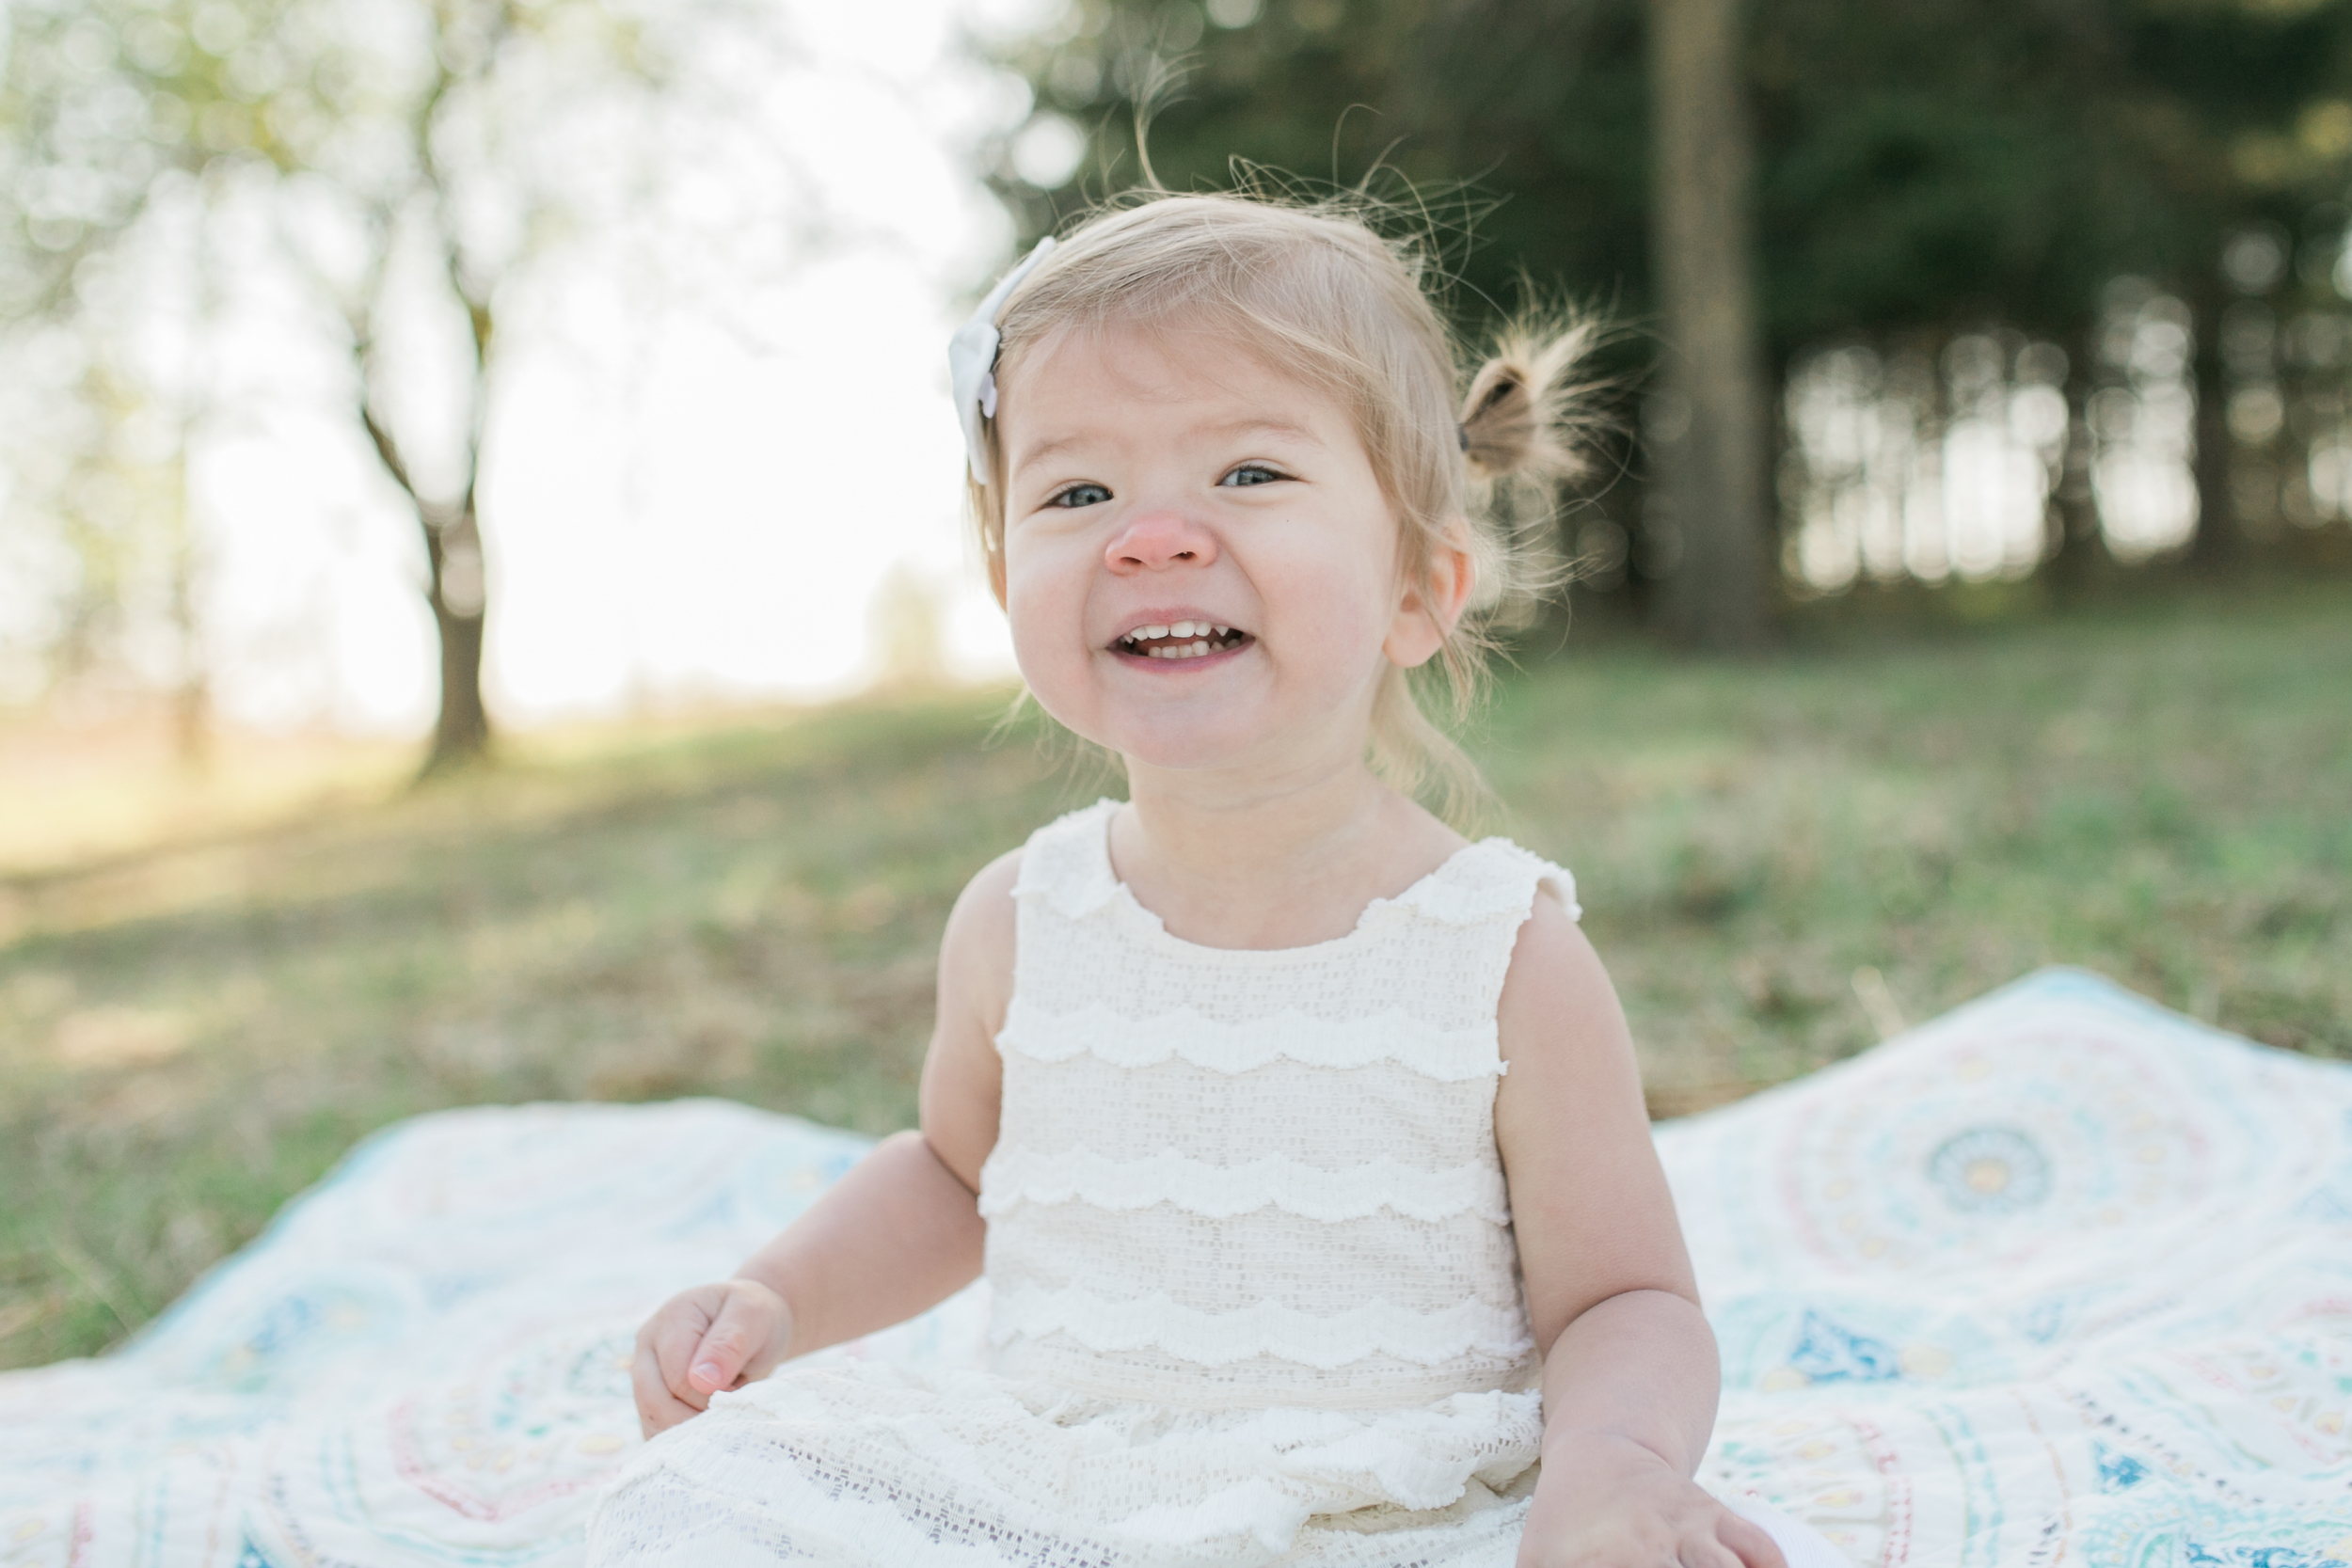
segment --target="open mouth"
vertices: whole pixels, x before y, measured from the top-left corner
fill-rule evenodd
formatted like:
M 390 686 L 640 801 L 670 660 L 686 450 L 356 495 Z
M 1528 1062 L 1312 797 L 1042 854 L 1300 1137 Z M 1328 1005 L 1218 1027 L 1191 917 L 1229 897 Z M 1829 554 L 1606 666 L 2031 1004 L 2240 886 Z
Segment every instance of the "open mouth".
M 1121 635 L 1112 646 L 1120 653 L 1157 659 L 1177 660 L 1203 657 L 1241 646 L 1251 640 L 1248 634 L 1237 628 L 1196 620 L 1137 626 Z

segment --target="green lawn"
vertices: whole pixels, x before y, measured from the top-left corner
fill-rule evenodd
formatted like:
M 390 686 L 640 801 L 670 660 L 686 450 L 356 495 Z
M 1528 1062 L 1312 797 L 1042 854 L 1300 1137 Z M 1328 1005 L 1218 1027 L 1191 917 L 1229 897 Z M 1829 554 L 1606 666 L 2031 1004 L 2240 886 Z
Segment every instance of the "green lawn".
M 371 1128 L 421 1110 L 483 1101 L 721 1094 L 879 1132 L 911 1119 L 938 929 L 961 880 L 1041 819 L 1117 785 L 1052 758 L 1030 728 L 990 742 L 1000 694 L 855 707 L 555 750 L 525 739 L 499 772 L 340 812 L 0 879 L 0 1366 L 99 1350 L 152 1315 Z M 1504 682 L 1473 740 L 1507 804 L 1502 828 L 1579 871 L 1589 928 L 1624 991 L 1661 1115 L 1703 1107 L 1836 1059 L 2047 961 L 2084 963 L 2163 1002 L 2285 1048 L 2352 1056 L 2352 588 L 2324 585 L 2111 609 L 2080 618 L 1895 637 L 1816 627 L 1791 654 L 1741 669 L 1579 641 Z

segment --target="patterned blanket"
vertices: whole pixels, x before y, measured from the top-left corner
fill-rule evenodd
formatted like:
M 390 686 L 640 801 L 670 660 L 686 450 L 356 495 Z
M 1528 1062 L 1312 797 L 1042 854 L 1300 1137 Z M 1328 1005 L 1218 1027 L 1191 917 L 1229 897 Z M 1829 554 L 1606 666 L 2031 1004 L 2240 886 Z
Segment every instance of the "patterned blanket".
M 2284 1056 L 2192 1024 L 2086 974 L 2051 970 L 1810 1078 L 1658 1131 L 1726 1361 L 1724 1411 L 1701 1480 L 1727 1494 L 1752 1492 L 1816 1526 L 1863 1565 L 2352 1568 L 2352 1069 Z M 564 1105 L 453 1111 L 388 1128 L 119 1354 L 0 1376 L 0 1566 L 153 1568 L 571 1564 L 592 1493 L 637 1441 L 625 1369 L 633 1324 L 674 1288 L 723 1274 L 860 1156 L 859 1137 L 722 1102 L 634 1107 Z M 979 1355 L 985 1304 L 976 1289 L 912 1323 L 831 1354 L 968 1362 Z

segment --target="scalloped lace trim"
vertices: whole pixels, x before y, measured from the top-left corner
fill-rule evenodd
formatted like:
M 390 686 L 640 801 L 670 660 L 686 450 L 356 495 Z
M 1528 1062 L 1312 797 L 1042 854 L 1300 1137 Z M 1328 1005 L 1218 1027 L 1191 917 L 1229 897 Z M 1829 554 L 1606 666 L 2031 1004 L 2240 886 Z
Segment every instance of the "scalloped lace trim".
M 1572 919 L 1581 919 L 1573 874 L 1504 838 L 1491 837 L 1463 847 L 1394 898 L 1373 899 L 1358 921 L 1358 931 L 1380 923 L 1383 911 L 1409 911 L 1449 925 L 1467 927 L 1504 918 L 1525 920 L 1536 887 L 1549 882 Z M 1108 821 L 1121 803 L 1105 798 L 1045 825 L 1030 837 L 1012 895 L 1042 895 L 1058 913 L 1080 920 L 1111 905 L 1121 888 L 1108 858 Z M 1158 919 L 1138 904 L 1136 911 L 1151 919 Z
M 1500 1226 L 1511 1223 L 1503 1174 L 1489 1161 L 1439 1169 L 1411 1166 L 1388 1157 L 1343 1169 L 1325 1169 L 1279 1156 L 1232 1166 L 1214 1165 L 1166 1149 L 1141 1160 L 1120 1162 L 1084 1147 L 1055 1153 L 1000 1147 L 983 1167 L 979 1212 L 987 1218 L 1002 1214 L 1019 1203 L 1057 1204 L 1078 1201 L 1104 1210 L 1131 1211 L 1166 1203 L 1196 1214 L 1225 1219 L 1270 1207 L 1328 1224 L 1365 1218 L 1385 1210 L 1420 1221 L 1438 1221 L 1468 1212 Z
M 1422 1365 L 1435 1365 L 1477 1354 L 1506 1359 L 1521 1356 L 1534 1347 L 1522 1311 L 1471 1299 L 1434 1312 L 1419 1313 L 1376 1297 L 1337 1315 L 1310 1314 L 1263 1300 L 1233 1312 L 1213 1313 L 1186 1307 L 1163 1295 L 1110 1302 L 1074 1286 L 1053 1291 L 1028 1287 L 999 1293 L 990 1339 L 1000 1345 L 1017 1336 L 1041 1337 L 1059 1331 L 1096 1353 L 1155 1348 L 1200 1366 L 1221 1366 L 1263 1355 L 1328 1370 L 1380 1354 Z
M 1122 1069 L 1146 1068 L 1175 1059 L 1229 1075 L 1243 1073 L 1281 1058 L 1339 1070 L 1394 1061 L 1425 1077 L 1450 1082 L 1503 1075 L 1497 1029 L 1491 1021 L 1462 1030 L 1440 1030 L 1396 1010 L 1353 1020 L 1327 1020 L 1291 1010 L 1240 1023 L 1223 1023 L 1185 1007 L 1136 1021 L 1100 1004 L 1067 1013 L 1054 1013 L 1025 1002 L 1016 991 L 996 1044 L 1040 1062 L 1053 1063 L 1089 1053 Z
M 1108 818 L 1121 803 L 1104 797 L 1090 806 L 1075 810 L 1036 831 L 1026 844 L 1011 895 L 1016 898 L 1041 895 L 1057 911 L 1071 919 L 1081 919 L 1109 904 L 1120 885 L 1112 872 L 1107 848 Z
M 1423 916 L 1452 926 L 1471 927 L 1508 917 L 1516 925 L 1529 915 L 1537 888 L 1549 882 L 1572 919 L 1581 918 L 1572 873 L 1502 837 L 1492 837 L 1470 846 L 1391 902 L 1411 908 Z

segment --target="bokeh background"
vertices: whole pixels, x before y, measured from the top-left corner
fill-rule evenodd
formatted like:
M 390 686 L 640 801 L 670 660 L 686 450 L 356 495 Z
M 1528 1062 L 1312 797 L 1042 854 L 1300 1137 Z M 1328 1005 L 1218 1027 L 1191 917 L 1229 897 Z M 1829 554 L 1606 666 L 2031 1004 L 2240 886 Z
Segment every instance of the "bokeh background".
M 2043 962 L 2074 962 L 2283 1050 L 2352 1054 L 2352 0 L 0 0 L 0 1366 L 97 1351 L 135 1331 L 370 1129 L 468 1101 L 720 1094 L 878 1132 L 911 1121 L 939 927 L 962 879 L 1048 816 L 1120 783 L 1012 699 L 1007 639 L 964 539 L 944 338 L 1020 245 L 1138 182 L 1348 197 L 1422 246 L 1466 334 L 1530 307 L 1584 306 L 1616 321 L 1596 468 L 1537 527 L 1574 585 L 1518 614 L 1494 700 L 1465 737 L 1498 786 L 1495 827 L 1571 865 L 1639 1036 L 1654 1113 L 1694 1112 L 1840 1058 Z

